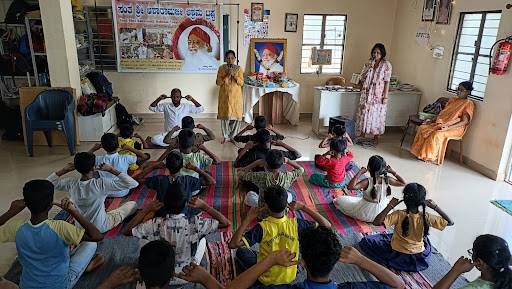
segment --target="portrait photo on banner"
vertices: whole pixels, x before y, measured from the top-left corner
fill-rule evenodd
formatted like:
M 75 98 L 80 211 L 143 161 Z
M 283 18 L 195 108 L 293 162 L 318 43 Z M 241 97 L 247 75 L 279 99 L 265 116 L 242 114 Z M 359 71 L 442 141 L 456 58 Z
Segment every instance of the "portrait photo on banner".
M 251 58 L 251 73 L 261 73 L 265 76 L 272 72 L 286 72 L 286 61 L 287 39 L 274 39 L 266 38 L 264 39 L 251 39 L 250 54 Z
M 220 64 L 223 60 L 222 45 L 222 5 L 214 4 L 193 4 L 152 1 L 126 0 L 113 0 L 115 29 L 116 33 L 118 72 L 136 72 L 151 71 L 197 73 L 216 73 Z

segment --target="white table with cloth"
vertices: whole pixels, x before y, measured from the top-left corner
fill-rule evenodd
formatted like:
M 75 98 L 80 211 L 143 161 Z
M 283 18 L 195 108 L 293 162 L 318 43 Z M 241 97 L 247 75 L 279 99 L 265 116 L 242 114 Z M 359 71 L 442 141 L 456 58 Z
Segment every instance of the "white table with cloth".
M 253 117 L 253 108 L 255 104 L 259 102 L 261 97 L 268 94 L 272 94 L 273 99 L 276 93 L 277 92 L 282 94 L 282 116 L 290 123 L 297 126 L 299 122 L 299 116 L 300 106 L 299 102 L 300 96 L 300 87 L 298 83 L 293 87 L 284 88 L 279 86 L 275 87 L 258 87 L 244 84 L 243 89 L 243 107 L 244 121 L 248 123 L 252 123 Z M 272 121 L 267 122 L 272 124 Z

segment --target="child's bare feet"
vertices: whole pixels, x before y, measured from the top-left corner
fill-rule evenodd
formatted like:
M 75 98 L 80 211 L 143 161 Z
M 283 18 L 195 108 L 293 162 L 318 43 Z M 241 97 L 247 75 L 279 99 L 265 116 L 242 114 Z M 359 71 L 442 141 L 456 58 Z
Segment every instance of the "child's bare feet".
M 378 140 L 378 135 L 375 135 L 372 142 L 374 144 L 372 145 L 377 145 L 379 141 Z
M 221 141 L 221 144 L 226 144 L 224 143 L 228 142 L 228 139 L 223 139 L 223 141 Z
M 92 271 L 104 263 L 105 260 L 103 255 L 99 253 L 97 253 L 91 260 L 85 271 L 87 273 L 91 272 Z

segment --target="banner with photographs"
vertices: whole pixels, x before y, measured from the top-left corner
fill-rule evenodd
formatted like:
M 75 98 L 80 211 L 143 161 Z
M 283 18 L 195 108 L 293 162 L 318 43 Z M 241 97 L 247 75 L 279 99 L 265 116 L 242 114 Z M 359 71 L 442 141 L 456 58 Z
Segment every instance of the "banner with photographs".
M 115 30 L 117 47 L 117 66 L 119 72 L 173 72 L 196 73 L 216 73 L 220 64 L 223 60 L 222 33 L 222 5 L 214 4 L 195 4 L 165 2 L 141 0 L 113 0 Z

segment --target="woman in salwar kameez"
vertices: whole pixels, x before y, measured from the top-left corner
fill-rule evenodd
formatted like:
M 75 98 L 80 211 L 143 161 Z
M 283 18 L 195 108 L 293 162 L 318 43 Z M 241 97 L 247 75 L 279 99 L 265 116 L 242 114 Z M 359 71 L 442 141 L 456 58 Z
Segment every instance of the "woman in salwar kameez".
M 373 143 L 378 144 L 378 136 L 384 133 L 387 107 L 389 84 L 392 71 L 392 65 L 385 59 L 386 51 L 383 44 L 378 43 L 372 48 L 371 57 L 365 64 L 360 78 L 364 81 L 356 119 L 356 130 L 361 132 L 359 138 L 364 138 L 367 133 L 374 135 Z
M 221 128 L 224 139 L 221 144 L 223 144 L 229 141 L 235 144 L 234 137 L 239 132 L 242 119 L 243 102 L 242 93 L 242 87 L 244 83 L 243 72 L 242 68 L 235 64 L 236 59 L 234 51 L 230 50 L 226 52 L 225 58 L 227 63 L 219 67 L 216 82 L 217 86 L 220 86 L 218 104 L 218 114 L 217 119 L 221 119 Z
M 435 119 L 425 122 L 423 125 L 419 126 L 410 152 L 419 158 L 419 159 L 430 162 L 437 160 L 440 156 L 440 152 L 443 144 L 448 137 L 458 137 L 462 136 L 469 125 L 472 119 L 475 107 L 474 103 L 467 98 L 473 89 L 472 82 L 463 82 L 458 85 L 457 96 L 450 99 L 447 103 L 445 107 L 438 115 Z

